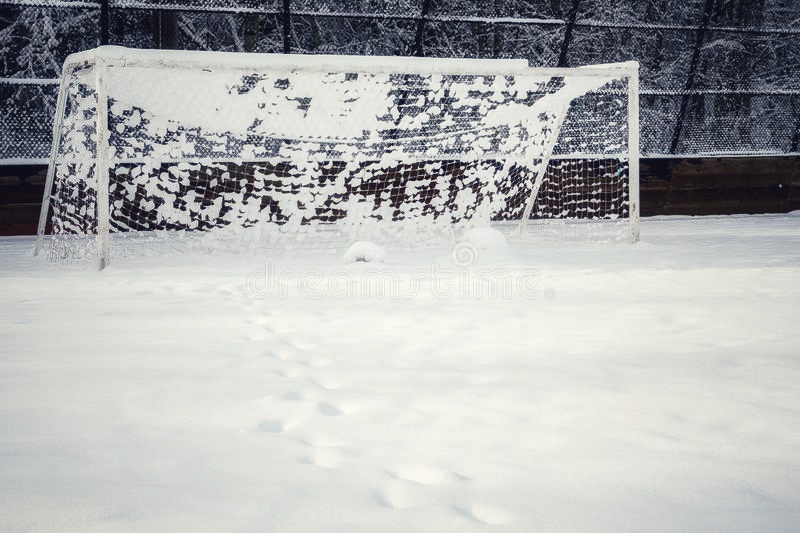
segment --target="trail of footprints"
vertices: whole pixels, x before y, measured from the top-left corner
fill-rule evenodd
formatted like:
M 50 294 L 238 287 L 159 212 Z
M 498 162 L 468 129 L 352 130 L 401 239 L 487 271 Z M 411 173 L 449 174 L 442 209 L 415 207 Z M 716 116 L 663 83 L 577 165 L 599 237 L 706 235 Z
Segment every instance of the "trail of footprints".
M 374 492 L 375 499 L 380 504 L 388 508 L 401 510 L 428 505 L 430 498 L 430 491 L 421 489 L 430 489 L 456 482 L 469 482 L 469 478 L 453 472 L 429 465 L 406 464 L 386 472 L 393 478 L 384 483 L 382 487 Z M 453 506 L 453 511 L 464 517 L 484 525 L 499 525 L 507 523 L 511 518 L 511 514 L 498 506 L 483 504 L 478 504 L 466 506 L 460 504 Z
M 324 437 L 318 429 L 313 432 L 297 428 L 320 425 L 308 423 L 316 417 L 328 420 L 346 415 L 354 409 L 326 398 L 324 393 L 343 387 L 343 381 L 329 372 L 320 372 L 333 364 L 330 359 L 313 353 L 314 345 L 310 342 L 287 339 L 288 331 L 278 329 L 272 325 L 272 316 L 264 315 L 250 321 L 256 331 L 247 338 L 255 344 L 260 355 L 271 359 L 275 362 L 273 373 L 282 384 L 267 397 L 285 405 L 280 409 L 271 409 L 281 416 L 263 419 L 257 426 L 258 431 L 292 439 L 304 445 L 306 449 L 299 462 L 332 469 L 341 468 L 347 456 L 339 449 L 344 445 L 343 441 Z
M 287 342 L 281 338 L 282 334 L 269 327 L 269 316 L 251 321 L 261 329 L 249 339 L 260 344 L 273 346 L 262 350 L 262 354 L 281 362 L 275 372 L 276 376 L 288 382 L 289 387 L 276 394 L 270 396 L 283 402 L 300 404 L 302 415 L 266 418 L 257 425 L 258 432 L 290 438 L 304 445 L 305 450 L 298 462 L 328 469 L 338 469 L 345 466 L 349 458 L 344 440 L 326 435 L 318 430 L 295 431 L 296 427 L 303 426 L 307 428 L 309 419 L 317 417 L 330 421 L 346 419 L 347 415 L 357 411 L 359 406 L 325 398 L 326 393 L 346 388 L 346 381 L 327 369 L 333 364 L 330 359 L 312 354 L 314 345 L 306 342 Z M 406 464 L 383 470 L 386 479 L 380 487 L 373 491 L 375 501 L 386 508 L 401 510 L 422 506 L 428 504 L 430 494 L 423 489 L 432 489 L 450 483 L 471 481 L 468 477 L 430 465 Z M 497 525 L 507 523 L 512 515 L 497 506 L 479 504 L 470 506 L 453 506 L 453 512 L 484 525 Z M 287 409 L 286 412 L 297 412 L 297 409 Z

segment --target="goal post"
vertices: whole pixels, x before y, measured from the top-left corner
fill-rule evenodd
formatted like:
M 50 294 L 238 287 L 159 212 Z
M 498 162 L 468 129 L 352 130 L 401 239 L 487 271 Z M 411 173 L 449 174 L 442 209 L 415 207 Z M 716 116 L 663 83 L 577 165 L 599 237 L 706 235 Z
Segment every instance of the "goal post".
M 518 238 L 630 241 L 638 240 L 638 64 L 624 63 L 573 68 L 532 68 L 526 61 L 352 56 L 317 56 L 148 50 L 103 47 L 70 56 L 65 63 L 54 126 L 54 140 L 36 247 L 58 262 L 94 262 L 101 269 L 116 257 L 169 250 L 220 249 L 265 252 L 339 246 L 357 238 L 408 245 L 456 236 L 470 226 L 494 224 Z M 51 235 L 46 234 L 49 209 L 53 209 Z

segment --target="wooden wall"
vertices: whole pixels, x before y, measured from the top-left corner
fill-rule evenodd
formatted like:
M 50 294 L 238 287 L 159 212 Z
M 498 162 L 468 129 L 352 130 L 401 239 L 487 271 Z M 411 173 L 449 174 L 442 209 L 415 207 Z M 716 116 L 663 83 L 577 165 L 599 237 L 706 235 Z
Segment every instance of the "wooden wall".
M 641 160 L 641 211 L 643 216 L 664 215 L 683 215 L 781 213 L 800 209 L 800 156 L 770 156 L 766 157 L 685 158 L 646 158 Z M 46 173 L 46 166 L 0 166 L 0 235 L 33 235 L 36 231 Z
M 782 213 L 800 209 L 800 157 L 796 156 L 762 157 L 686 158 L 664 159 L 642 159 L 640 164 L 641 208 L 642 216 L 663 215 L 692 215 L 754 213 Z
M 36 233 L 46 177 L 47 167 L 42 165 L 22 165 L 20 166 L 0 166 L 0 236 L 15 235 L 32 235 Z

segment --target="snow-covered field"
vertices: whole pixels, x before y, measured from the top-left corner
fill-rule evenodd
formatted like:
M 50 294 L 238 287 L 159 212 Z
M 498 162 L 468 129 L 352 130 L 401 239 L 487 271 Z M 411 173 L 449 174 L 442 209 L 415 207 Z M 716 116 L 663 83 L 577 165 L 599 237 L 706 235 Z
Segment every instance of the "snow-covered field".
M 476 248 L 389 250 L 384 263 L 341 263 L 342 253 L 269 260 L 251 256 L 121 259 L 101 273 L 47 264 L 30 256 L 30 238 L 0 238 L 0 531 L 285 532 L 797 532 L 800 523 L 800 213 L 791 215 L 645 219 L 637 245 L 546 244 L 479 249 L 477 263 L 467 258 Z

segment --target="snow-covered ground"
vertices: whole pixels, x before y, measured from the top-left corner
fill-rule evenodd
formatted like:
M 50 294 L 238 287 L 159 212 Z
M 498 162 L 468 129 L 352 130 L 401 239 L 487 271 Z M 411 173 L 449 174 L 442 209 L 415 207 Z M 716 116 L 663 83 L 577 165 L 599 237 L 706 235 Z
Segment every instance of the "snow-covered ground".
M 644 219 L 640 244 L 612 246 L 561 244 L 503 246 L 484 238 L 487 248 L 389 250 L 384 263 L 342 263 L 341 254 L 271 259 L 249 256 L 121 259 L 101 273 L 47 264 L 30 257 L 30 238 L 0 238 L 0 531 L 285 532 L 797 532 L 800 523 L 800 215 Z

